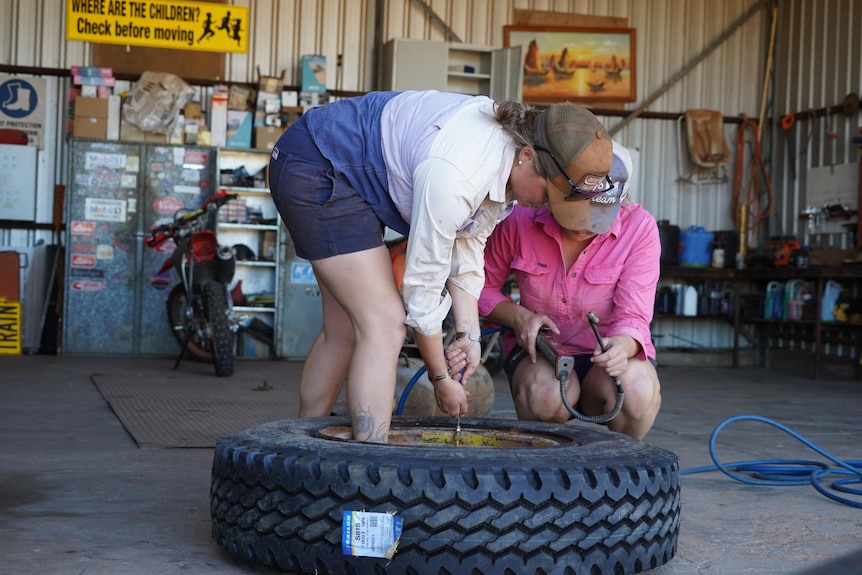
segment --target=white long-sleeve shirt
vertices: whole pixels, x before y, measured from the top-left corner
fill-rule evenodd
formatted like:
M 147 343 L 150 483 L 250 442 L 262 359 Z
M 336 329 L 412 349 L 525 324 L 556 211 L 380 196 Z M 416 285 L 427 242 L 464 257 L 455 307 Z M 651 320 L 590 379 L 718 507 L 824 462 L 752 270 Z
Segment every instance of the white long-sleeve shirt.
M 381 118 L 383 152 L 391 196 L 401 215 L 410 226 L 407 256 L 402 292 L 407 315 L 407 324 L 421 334 L 428 335 L 438 332 L 451 306 L 451 299 L 445 289 L 447 279 L 478 299 L 484 285 L 484 249 L 487 238 L 493 229 L 511 210 L 514 204 L 507 196 L 507 184 L 515 154 L 515 144 L 494 118 L 494 101 L 484 96 L 475 97 L 434 92 L 404 92 L 388 103 Z M 417 131 L 415 127 L 423 125 L 427 128 Z

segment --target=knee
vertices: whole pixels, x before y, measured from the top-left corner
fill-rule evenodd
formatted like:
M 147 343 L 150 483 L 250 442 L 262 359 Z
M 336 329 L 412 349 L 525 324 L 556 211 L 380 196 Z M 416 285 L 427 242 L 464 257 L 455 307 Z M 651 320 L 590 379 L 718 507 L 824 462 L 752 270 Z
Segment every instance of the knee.
M 661 394 L 658 379 L 647 374 L 639 374 L 623 384 L 625 399 L 624 408 L 629 416 L 638 419 L 654 419 L 660 409 L 661 401 Z
M 556 380 L 552 381 L 532 375 L 520 380 L 517 385 L 512 385 L 513 399 L 519 417 L 539 421 L 558 421 L 562 400 L 559 384 Z M 563 418 L 562 423 L 567 419 Z
M 396 349 L 400 350 L 403 346 L 407 335 L 407 328 L 404 322 L 406 317 L 402 314 L 393 314 L 393 316 L 386 319 L 384 325 L 380 326 L 378 333 L 374 334 L 374 338 L 388 349 Z

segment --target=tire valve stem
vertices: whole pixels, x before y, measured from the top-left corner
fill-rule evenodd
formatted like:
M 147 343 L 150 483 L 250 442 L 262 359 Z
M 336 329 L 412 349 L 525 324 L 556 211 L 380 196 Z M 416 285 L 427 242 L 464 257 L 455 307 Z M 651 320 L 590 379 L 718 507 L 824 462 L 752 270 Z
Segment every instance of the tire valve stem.
M 460 413 L 457 417 L 457 421 L 456 425 L 454 441 L 455 441 L 455 446 L 458 447 L 460 446 L 460 439 L 461 431 L 460 418 L 461 420 Z

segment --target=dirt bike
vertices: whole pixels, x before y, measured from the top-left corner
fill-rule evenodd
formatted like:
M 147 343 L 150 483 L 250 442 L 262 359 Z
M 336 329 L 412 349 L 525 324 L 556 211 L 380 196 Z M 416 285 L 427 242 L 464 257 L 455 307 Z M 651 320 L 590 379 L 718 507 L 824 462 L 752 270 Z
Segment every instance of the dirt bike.
M 186 350 L 196 359 L 214 364 L 216 375 L 220 377 L 232 376 L 234 369 L 235 335 L 240 325 L 233 313 L 232 301 L 228 287 L 234 276 L 236 259 L 232 247 L 218 244 L 215 232 L 210 229 L 210 218 L 225 204 L 238 196 L 223 190 L 209 198 L 195 211 L 184 209 L 176 211 L 173 222 L 153 227 L 145 242 L 148 247 L 168 253 L 170 249 L 168 239 L 176 246 L 173 252 L 163 264 L 155 278 L 165 278 L 172 267 L 181 281 L 171 289 L 167 298 L 168 321 L 174 335 L 181 346 L 181 350 L 174 366 L 176 370 Z

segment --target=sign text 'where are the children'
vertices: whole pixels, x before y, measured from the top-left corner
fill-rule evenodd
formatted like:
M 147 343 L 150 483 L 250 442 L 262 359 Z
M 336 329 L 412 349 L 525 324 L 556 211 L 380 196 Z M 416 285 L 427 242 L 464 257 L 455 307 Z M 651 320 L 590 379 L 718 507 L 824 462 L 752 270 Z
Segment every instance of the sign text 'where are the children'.
M 216 52 L 248 52 L 248 7 L 202 2 L 176 1 L 94 0 L 67 0 L 66 39 L 96 43 L 116 44 Z

